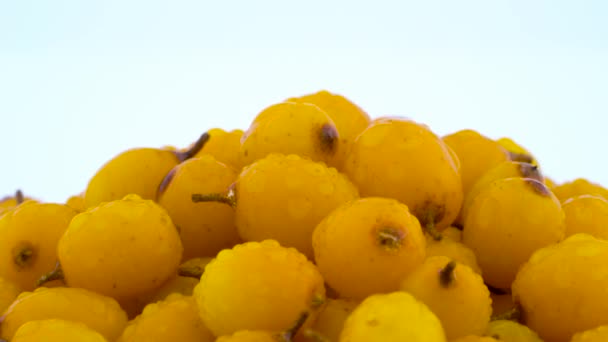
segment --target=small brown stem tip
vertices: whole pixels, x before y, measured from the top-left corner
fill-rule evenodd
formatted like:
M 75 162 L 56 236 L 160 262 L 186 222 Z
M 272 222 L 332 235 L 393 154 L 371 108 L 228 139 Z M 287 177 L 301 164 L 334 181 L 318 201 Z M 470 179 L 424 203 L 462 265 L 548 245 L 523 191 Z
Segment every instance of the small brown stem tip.
M 63 271 L 59 262 L 57 262 L 55 269 L 54 269 L 50 272 L 46 274 L 45 274 L 38 279 L 35 286 L 39 287 L 49 282 L 56 280 L 64 280 L 64 275 Z
M 518 321 L 522 318 L 522 313 L 521 309 L 519 305 L 516 305 L 516 306 L 509 310 L 505 312 L 500 314 L 494 315 L 491 317 L 491 321 L 502 320 L 507 320 Z
M 216 193 L 210 194 L 192 194 L 191 200 L 195 203 L 204 202 L 214 202 L 223 203 L 234 207 L 236 206 L 236 202 L 233 196 Z
M 175 152 L 176 155 L 179 161 L 182 162 L 195 156 L 204 146 L 210 138 L 210 136 L 207 131 L 206 133 L 205 131 L 199 138 L 188 150 L 180 152 Z
M 17 205 L 19 205 L 23 203 L 25 199 L 23 192 L 20 189 L 16 191 L 15 196 L 15 200 Z
M 288 342 L 293 341 L 293 339 L 299 330 L 304 324 L 310 315 L 309 311 L 305 311 L 299 316 L 297 320 L 291 328 L 281 334 L 281 338 L 285 341 Z
M 179 276 L 188 277 L 199 279 L 200 279 L 204 271 L 204 270 L 197 266 L 193 267 L 188 267 L 180 266 L 178 269 L 178 274 Z
M 444 266 L 439 273 L 439 281 L 442 287 L 446 288 L 453 284 L 454 280 L 454 271 L 456 266 L 456 262 L 452 260 Z

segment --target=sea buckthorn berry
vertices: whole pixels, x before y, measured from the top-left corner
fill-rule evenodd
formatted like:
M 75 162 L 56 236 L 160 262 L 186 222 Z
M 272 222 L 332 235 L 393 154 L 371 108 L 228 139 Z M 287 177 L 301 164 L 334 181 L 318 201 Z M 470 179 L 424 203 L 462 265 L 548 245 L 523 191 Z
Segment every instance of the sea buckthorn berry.
M 375 119 L 355 140 L 345 165 L 345 172 L 358 187 L 362 197 L 380 196 L 396 199 L 408 206 L 411 212 L 417 217 L 424 228 L 430 231 L 434 229 L 442 230 L 446 228 L 456 219 L 461 207 L 463 196 L 461 180 L 455 163 L 445 143 L 426 126 L 404 118 L 393 117 Z
M 129 299 L 158 288 L 176 272 L 182 256 L 182 247 L 179 235 L 166 211 L 153 201 L 141 199 L 138 195 L 129 195 L 123 199 L 102 204 L 74 217 L 58 244 L 58 256 L 66 283 L 70 286 L 85 288 L 120 300 Z
M 271 154 L 244 168 L 238 177 L 234 187 L 229 193 L 228 197 L 224 195 L 200 197 L 195 200 L 223 200 L 234 205 L 236 223 L 239 234 L 244 241 L 261 241 L 267 239 L 277 240 L 283 246 L 294 247 L 311 259 L 313 255 L 312 244 L 312 233 L 318 223 L 334 209 L 345 202 L 358 198 L 358 191 L 349 179 L 334 168 L 327 167 L 325 164 L 295 155 Z
M 583 178 L 579 178 L 572 181 L 563 183 L 554 187 L 552 190 L 556 196 L 562 203 L 569 199 L 569 198 L 581 195 L 593 195 L 602 197 L 608 200 L 608 189 L 599 184 L 591 182 L 588 180 Z
M 598 327 L 584 331 L 579 332 L 574 335 L 570 342 L 603 342 L 608 341 L 608 325 L 603 325 Z
M 316 228 L 313 234 L 313 246 L 316 262 L 328 285 L 344 298 L 361 299 L 375 293 L 395 291 L 399 289 L 400 281 L 425 259 L 425 239 L 418 220 L 409 211 L 407 206 L 393 199 L 373 197 L 352 201 L 341 206 L 328 215 Z
M 586 233 L 602 239 L 608 239 L 608 201 L 602 197 L 590 195 L 580 195 L 569 199 L 562 203 L 562 207 L 564 211 L 566 223 L 566 237 L 578 233 Z
M 36 286 L 36 282 L 40 277 L 54 269 L 57 262 L 57 245 L 72 219 L 78 213 L 73 209 L 63 204 L 49 203 L 40 203 L 29 201 L 0 217 L 0 276 L 27 291 L 33 290 Z
M 155 200 L 158 187 L 169 171 L 179 163 L 192 157 L 202 148 L 209 138 L 209 134 L 205 133 L 199 139 L 189 150 L 179 151 L 173 149 L 145 148 L 134 148 L 120 153 L 104 164 L 90 180 L 84 194 L 85 203 L 87 208 L 93 207 L 105 202 L 118 200 L 130 194 L 136 194 L 145 199 Z
M 492 311 L 490 293 L 479 274 L 475 273 L 470 267 L 456 262 L 445 256 L 434 256 L 426 259 L 421 265 L 405 278 L 401 284 L 401 290 L 408 292 L 426 305 L 440 320 L 448 339 L 452 339 L 473 334 L 482 334 L 489 323 Z
M 283 102 L 271 106 L 265 109 L 258 115 L 249 128 L 243 135 L 241 141 L 241 160 L 245 166 L 272 153 L 295 154 L 309 158 L 315 161 L 320 161 L 335 167 L 341 146 L 339 133 L 334 123 L 328 115 L 317 106 L 306 103 Z
M 368 297 L 359 304 L 346 320 L 340 338 L 339 342 L 399 341 L 446 342 L 446 337 L 440 321 L 427 306 L 407 292 L 398 291 L 386 294 L 375 294 Z
M 446 256 L 461 264 L 469 266 L 472 270 L 479 274 L 483 274 L 477 262 L 477 258 L 472 250 L 464 244 L 445 237 L 444 233 L 442 240 L 436 240 L 432 238 L 427 238 L 426 251 L 426 257 L 437 256 Z
M 323 337 L 329 342 L 338 342 L 345 321 L 350 314 L 357 306 L 360 302 L 358 301 L 342 299 L 328 299 L 311 328 L 314 333 Z
M 191 201 L 191 192 L 212 193 L 221 192 L 228 188 L 237 178 L 237 172 L 231 167 L 218 161 L 212 155 L 202 155 L 201 157 L 193 158 L 181 163 L 170 171 L 159 188 L 157 202 L 166 209 L 172 221 L 178 228 L 184 250 L 182 260 L 186 260 L 196 257 L 206 257 L 215 256 L 221 249 L 230 248 L 241 241 L 236 228 L 234 211 L 229 207 L 220 203 L 211 203 L 198 204 Z
M 369 124 L 371 120 L 368 114 L 355 104 L 343 96 L 324 90 L 314 93 L 288 99 L 289 102 L 308 103 L 316 105 L 326 113 L 334 122 L 340 137 L 340 141 L 342 146 L 340 153 L 341 155 L 337 157 L 337 164 L 342 165 L 350 147 L 359 133 L 363 131 Z
M 196 157 L 201 157 L 204 155 L 210 155 L 220 162 L 232 167 L 236 170 L 240 170 L 242 163 L 240 159 L 240 153 L 241 139 L 243 135 L 243 130 L 239 129 L 228 131 L 218 128 L 213 128 L 208 131 L 209 136 L 209 140 L 195 156 Z
M 6 310 L 13 302 L 22 291 L 18 286 L 11 282 L 1 277 L 0 278 L 0 314 Z
M 473 201 L 466 217 L 463 234 L 463 243 L 471 248 L 474 252 L 487 284 L 500 289 L 509 289 L 514 278 L 519 268 L 532 254 L 535 250 L 562 240 L 565 232 L 565 220 L 563 211 L 558 200 L 541 182 L 527 178 L 507 178 L 493 182 L 480 191 Z
M 215 336 L 228 335 L 240 330 L 258 330 L 281 331 L 288 329 L 300 316 L 302 312 L 316 313 L 326 298 L 323 279 L 316 267 L 302 254 L 295 249 L 283 247 L 273 240 L 267 240 L 260 242 L 248 242 L 220 252 L 215 259 L 207 265 L 199 283 L 195 288 L 193 296 L 196 300 L 202 320 Z
M 494 337 L 502 342 L 543 342 L 538 335 L 538 334 L 526 326 L 511 320 L 495 320 L 490 322 L 485 333 L 488 336 Z
M 510 138 L 504 137 L 497 140 L 497 143 L 501 145 L 505 149 L 507 150 L 510 156 L 510 160 L 515 161 L 529 163 L 534 165 L 538 165 L 536 158 L 526 149 L 520 145 Z
M 559 243 L 542 248 L 535 252 L 519 271 L 512 287 L 514 301 L 520 310 L 520 321 L 536 332 L 544 341 L 568 342 L 575 333 L 608 324 L 608 271 L 606 267 L 608 260 L 608 241 L 596 238 L 587 234 L 580 233 L 571 236 Z
M 6 310 L 1 318 L 1 339 L 11 340 L 19 328 L 24 324 L 31 321 L 50 319 L 60 319 L 83 323 L 90 328 L 100 333 L 109 341 L 115 341 L 123 330 L 127 323 L 127 315 L 114 299 L 84 289 L 63 287 L 49 288 L 41 287 L 32 292 L 23 292 L 11 306 Z
M 11 341 L 14 342 L 30 342 L 51 341 L 74 342 L 105 342 L 109 341 L 98 332 L 88 327 L 83 323 L 57 319 L 49 319 L 47 320 L 38 320 L 27 322 L 20 327 Z

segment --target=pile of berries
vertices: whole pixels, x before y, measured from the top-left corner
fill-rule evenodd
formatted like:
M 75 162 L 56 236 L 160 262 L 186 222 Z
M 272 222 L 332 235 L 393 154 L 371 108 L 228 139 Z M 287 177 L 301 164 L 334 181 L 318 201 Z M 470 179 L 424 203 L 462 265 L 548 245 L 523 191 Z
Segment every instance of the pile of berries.
M 0 201 L 0 339 L 13 342 L 46 341 L 349 342 L 434 341 L 575 342 L 608 341 L 608 212 L 608 190 L 583 178 L 557 185 L 544 175 L 535 156 L 508 138 L 492 139 L 470 129 L 440 137 L 424 124 L 403 117 L 372 117 L 341 95 L 322 91 L 271 105 L 257 115 L 247 130 L 210 129 L 189 147 L 133 148 L 117 155 L 98 170 L 82 194 L 71 197 L 64 203 L 46 203 L 17 193 Z

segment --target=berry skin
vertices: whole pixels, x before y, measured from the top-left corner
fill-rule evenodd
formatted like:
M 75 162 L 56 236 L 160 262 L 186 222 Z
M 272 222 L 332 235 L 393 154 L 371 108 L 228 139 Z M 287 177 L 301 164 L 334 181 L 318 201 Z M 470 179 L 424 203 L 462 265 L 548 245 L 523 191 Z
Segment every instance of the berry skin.
M 276 335 L 278 334 L 269 331 L 259 330 L 242 330 L 230 335 L 221 336 L 214 342 L 282 342 L 280 338 Z
M 58 242 L 68 227 L 73 217 L 77 214 L 75 210 L 63 204 L 49 203 L 40 203 L 29 201 L 0 217 L 0 269 L 0 277 L 12 282 L 24 290 L 31 291 L 36 287 L 36 281 L 43 275 L 53 270 L 57 262 L 57 257 L 56 253 Z
M 75 196 L 70 196 L 67 200 L 65 204 L 73 209 L 78 213 L 82 212 L 86 210 L 86 204 L 83 195 L 73 195 Z
M 313 325 L 311 329 L 315 332 L 326 338 L 330 342 L 338 342 L 345 321 L 353 310 L 356 308 L 359 303 L 358 301 L 342 299 L 328 299 Z
M 194 298 L 177 294 L 173 294 L 162 301 L 150 304 L 145 307 L 142 313 L 129 323 L 118 340 L 118 342 L 135 342 L 139 341 L 156 342 L 174 341 L 187 342 L 210 342 L 215 341 L 215 337 L 211 333 L 205 326 L 201 320 L 198 311 Z
M 18 329 L 24 324 L 31 321 L 50 319 L 60 319 L 83 323 L 90 328 L 100 333 L 109 341 L 115 341 L 123 330 L 127 323 L 127 315 L 114 299 L 84 289 L 63 287 L 49 288 L 41 287 L 32 292 L 23 292 L 17 299 L 4 313 L 1 319 L 2 323 L 0 337 L 6 340 L 11 340 Z
M 608 260 L 608 241 L 595 238 L 590 235 L 581 233 L 570 236 L 562 242 L 538 249 L 519 271 L 512 287 L 513 297 L 521 312 L 521 322 L 538 333 L 544 341 L 568 342 L 575 333 L 608 324 L 608 273 L 606 267 Z
M 88 327 L 83 323 L 57 319 L 49 319 L 45 320 L 38 320 L 30 321 L 22 325 L 16 332 L 11 342 L 31 342 L 50 341 L 73 342 L 107 342 L 108 340 L 98 332 Z
M 331 213 L 315 228 L 313 235 L 313 245 L 316 262 L 328 285 L 344 298 L 361 299 L 375 293 L 398 291 L 400 281 L 425 259 L 425 239 L 418 220 L 410 213 L 408 207 L 394 199 L 371 197 L 348 202 Z
M 434 342 L 445 342 L 446 338 L 440 321 L 425 304 L 417 300 L 409 293 L 399 291 L 391 293 L 371 295 L 362 301 L 346 320 L 340 337 L 339 342 L 399 341 Z
M 432 238 L 427 238 L 426 253 L 426 257 L 437 256 L 446 256 L 461 264 L 469 266 L 472 270 L 478 274 L 483 274 L 477 262 L 477 259 L 474 252 L 468 247 L 462 243 L 450 239 L 445 237 L 438 241 Z
M 495 141 L 486 137 L 475 131 L 467 129 L 459 131 L 443 137 L 443 141 L 452 148 L 457 155 L 461 165 L 460 172 L 462 179 L 463 192 L 465 197 L 474 184 L 483 174 L 501 163 L 510 160 L 507 151 Z
M 565 227 L 564 213 L 558 200 L 542 183 L 532 179 L 522 178 L 507 178 L 493 182 L 480 191 L 473 201 L 466 217 L 463 234 L 463 243 L 474 251 L 486 282 L 493 287 L 501 289 L 509 289 L 520 266 L 527 261 L 534 251 L 542 247 L 561 241 L 564 237 Z
M 589 180 L 582 178 L 578 178 L 578 179 L 555 186 L 552 190 L 556 196 L 562 203 L 569 199 L 569 198 L 581 195 L 593 195 L 602 197 L 608 200 L 608 190 L 601 185 L 596 183 L 590 182 Z
M 152 201 L 142 199 L 136 195 L 130 195 L 121 200 L 105 203 L 75 216 L 58 244 L 58 254 L 66 282 L 69 286 L 85 288 L 121 300 L 126 300 L 158 288 L 176 272 L 182 256 L 182 247 L 179 235 L 169 216 L 164 209 Z
M 340 137 L 341 150 L 338 158 L 337 165 L 342 165 L 351 146 L 358 134 L 364 130 L 369 124 L 371 120 L 368 114 L 356 105 L 343 96 L 324 90 L 314 93 L 288 99 L 289 102 L 306 103 L 314 104 L 324 111 L 334 122 Z
M 578 233 L 586 233 L 602 239 L 608 239 L 608 201 L 602 197 L 590 195 L 580 195 L 569 199 L 562 203 L 562 207 L 564 211 L 566 223 L 566 237 Z
M 263 110 L 255 119 L 249 128 L 243 135 L 241 139 L 241 159 L 244 166 L 248 165 L 272 153 L 295 154 L 309 158 L 315 161 L 320 161 L 332 166 L 336 166 L 340 148 L 340 137 L 334 123 L 329 116 L 315 105 L 305 103 L 283 102 L 271 106 Z
M 426 259 L 424 263 L 416 269 L 404 279 L 401 285 L 401 290 L 408 292 L 426 305 L 440 320 L 448 339 L 453 339 L 473 334 L 482 334 L 488 325 L 492 311 L 490 294 L 480 275 L 474 272 L 470 267 L 457 263 L 446 256 L 434 256 Z
M 209 139 L 209 135 L 205 132 L 191 148 L 185 151 L 179 151 L 169 148 L 162 149 L 154 148 L 134 148 L 123 152 L 117 155 L 103 165 L 90 180 L 84 194 L 85 203 L 87 208 L 93 207 L 105 202 L 118 200 L 130 194 L 136 194 L 145 199 L 155 200 L 157 188 L 168 172 L 179 163 L 188 159 L 195 155 Z
M 465 197 L 462 209 L 462 215 L 463 223 L 472 202 L 479 193 L 480 191 L 493 182 L 501 179 L 512 178 L 528 178 L 537 180 L 543 182 L 543 176 L 537 166 L 527 163 L 512 161 L 506 161 L 493 168 L 484 174 L 473 186 L 469 192 Z
M 220 252 L 215 259 L 207 265 L 199 283 L 195 288 L 194 294 L 202 320 L 215 336 L 228 335 L 240 330 L 259 330 L 282 331 L 288 329 L 304 311 L 316 312 L 325 299 L 325 292 L 323 278 L 315 266 L 303 254 L 292 248 L 283 247 L 273 240 L 266 240 L 261 242 L 248 242 Z
M 486 336 L 469 335 L 469 336 L 459 338 L 452 340 L 449 341 L 451 342 L 502 342 L 492 337 Z
M 220 203 L 210 203 L 198 204 L 191 201 L 192 192 L 209 193 L 222 192 L 236 180 L 237 174 L 234 169 L 218 161 L 212 155 L 203 155 L 199 157 L 190 159 L 180 164 L 170 171 L 161 184 L 157 197 L 158 204 L 165 208 L 172 221 L 178 227 L 184 251 L 182 261 L 196 257 L 207 257 L 214 256 L 222 249 L 229 248 L 240 242 L 235 223 L 234 211 L 229 207 Z
M 491 322 L 490 322 L 486 331 L 486 335 L 494 337 L 500 341 L 507 342 L 543 342 L 535 332 L 526 326 L 511 320 L 496 320 Z
M 213 128 L 207 132 L 210 136 L 209 140 L 195 156 L 196 157 L 201 157 L 204 155 L 210 155 L 220 162 L 232 167 L 236 170 L 238 170 L 242 167 L 242 163 L 240 159 L 240 141 L 243 135 L 243 130 L 237 129 L 230 131 L 226 131 L 219 128 Z
M 510 160 L 519 162 L 523 162 L 538 166 L 538 163 L 535 157 L 526 149 L 511 139 L 506 137 L 504 137 L 497 140 L 497 143 L 501 145 L 505 149 L 507 150 L 510 155 Z
M 7 280 L 0 277 L 0 314 L 6 310 L 14 301 L 22 291 L 18 286 Z
M 608 341 L 608 325 L 604 325 L 588 330 L 579 332 L 574 335 L 570 342 L 603 342 Z
M 312 244 L 312 233 L 318 223 L 333 210 L 340 205 L 359 197 L 357 189 L 346 176 L 322 163 L 317 162 L 295 155 L 271 154 L 244 168 L 237 179 L 233 190 L 229 192 L 234 198 L 226 197 L 235 207 L 236 223 L 239 234 L 244 241 L 261 241 L 267 239 L 277 240 L 283 246 L 294 247 L 311 259 L 313 255 Z
M 463 195 L 461 180 L 456 163 L 444 142 L 426 126 L 403 118 L 377 118 L 356 138 L 344 167 L 344 171 L 358 187 L 362 198 L 375 196 L 393 198 L 407 205 L 425 228 L 442 230 L 448 227 L 456 218 L 462 205 Z

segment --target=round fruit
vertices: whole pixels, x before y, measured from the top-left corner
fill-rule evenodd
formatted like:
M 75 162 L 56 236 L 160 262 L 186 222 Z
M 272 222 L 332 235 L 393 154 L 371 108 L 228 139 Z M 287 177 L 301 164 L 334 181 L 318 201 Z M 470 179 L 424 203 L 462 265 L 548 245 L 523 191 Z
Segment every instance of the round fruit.
M 417 300 L 409 293 L 398 291 L 386 294 L 377 294 L 367 297 L 350 315 L 346 320 L 340 338 L 339 342 L 398 341 L 406 341 L 445 342 L 446 338 L 440 321 L 425 304 Z
M 351 146 L 358 134 L 364 130 L 369 124 L 371 119 L 367 113 L 343 96 L 324 90 L 315 93 L 288 99 L 289 102 L 306 103 L 314 104 L 324 111 L 334 122 L 340 137 L 341 150 L 338 158 L 337 164 L 342 165 Z
M 182 247 L 179 235 L 166 211 L 151 200 L 144 200 L 136 195 L 128 195 L 124 199 L 102 204 L 74 217 L 58 244 L 58 254 L 66 282 L 69 286 L 89 289 L 120 300 L 131 298 L 159 287 L 177 271 L 182 255 Z
M 328 215 L 315 229 L 313 235 L 313 246 L 316 262 L 328 285 L 344 298 L 361 299 L 375 293 L 398 291 L 400 281 L 425 259 L 425 239 L 418 220 L 410 212 L 407 206 L 393 199 L 373 197 L 352 201 L 341 206 Z
M 135 342 L 139 341 L 154 342 L 178 341 L 182 342 L 210 342 L 215 341 L 215 338 L 200 319 L 195 301 L 191 296 L 184 296 L 180 294 L 173 294 L 164 300 L 159 302 L 150 304 L 145 307 L 142 313 L 129 323 L 118 340 L 118 342 Z
M 511 139 L 506 137 L 504 137 L 497 140 L 498 145 L 499 144 L 509 152 L 510 158 L 513 161 L 528 163 L 535 165 L 539 165 L 537 161 L 531 153 L 526 149 Z
M 46 320 L 38 320 L 30 321 L 22 325 L 16 332 L 11 342 L 30 342 L 51 341 L 74 342 L 107 342 L 108 340 L 98 332 L 88 327 L 83 323 L 57 319 L 48 319 Z
M 461 207 L 463 196 L 461 180 L 454 160 L 445 143 L 427 127 L 410 120 L 398 118 L 376 118 L 356 139 L 344 166 L 345 172 L 358 187 L 362 197 L 375 196 L 393 198 L 407 205 L 423 226 L 431 231 L 435 228 L 439 230 L 445 229 L 456 219 Z
M 448 339 L 453 339 L 473 334 L 482 334 L 489 323 L 492 311 L 490 293 L 479 274 L 475 273 L 470 267 L 458 263 L 445 256 L 434 256 L 426 259 L 423 264 L 406 277 L 401 284 L 401 290 L 408 292 L 426 305 L 440 320 Z
M 500 341 L 507 342 L 543 342 L 535 332 L 526 326 L 511 320 L 496 320 L 491 322 L 490 322 L 486 331 L 486 335 L 491 336 Z
M 146 148 L 136 148 L 125 151 L 114 157 L 103 165 L 90 180 L 84 194 L 85 203 L 87 208 L 93 207 L 105 202 L 118 200 L 129 194 L 136 194 L 145 199 L 155 199 L 157 190 L 161 182 L 170 170 L 181 162 L 194 156 L 210 138 L 206 132 L 199 139 L 189 150 L 181 152 L 170 149 Z
M 57 248 L 58 242 L 70 223 L 73 217 L 77 214 L 75 210 L 63 204 L 49 203 L 40 203 L 29 201 L 0 217 L 0 276 L 12 282 L 24 290 L 33 290 L 36 286 L 36 281 L 43 275 L 53 270 L 57 262 Z
M 17 297 L 22 291 L 18 286 L 7 280 L 0 277 L 0 314 L 4 312 L 14 301 Z
M 590 182 L 588 179 L 579 178 L 572 181 L 564 183 L 554 187 L 552 190 L 558 199 L 563 203 L 569 198 L 581 195 L 593 195 L 602 197 L 608 200 L 608 190 L 599 184 Z
M 576 333 L 570 341 L 571 342 L 603 342 L 608 340 L 608 325 L 604 325 L 592 329 Z
M 215 256 L 220 250 L 231 247 L 241 241 L 236 228 L 234 211 L 229 207 L 219 203 L 211 203 L 198 204 L 191 201 L 191 192 L 208 193 L 216 193 L 224 191 L 236 180 L 237 174 L 234 169 L 218 161 L 212 155 L 202 155 L 201 157 L 189 159 L 172 169 L 165 178 L 159 188 L 157 199 L 158 203 L 165 208 L 179 232 L 184 250 L 182 259 L 186 260 L 196 257 L 206 257 Z
M 602 239 L 608 239 L 608 201 L 602 197 L 590 195 L 580 195 L 569 199 L 561 204 L 565 214 L 566 230 L 566 237 L 578 233 L 586 233 Z
M 469 336 L 459 338 L 449 341 L 452 342 L 502 342 L 492 337 L 486 336 L 469 335 Z
M 194 293 L 202 320 L 215 336 L 228 335 L 240 330 L 259 330 L 282 331 L 288 329 L 304 311 L 317 311 L 325 299 L 325 292 L 323 279 L 316 266 L 295 249 L 283 247 L 273 240 L 266 240 L 261 242 L 248 242 L 220 252 L 215 259 L 207 265 L 199 283 L 195 288 Z
M 465 197 L 473 185 L 483 174 L 501 163 L 510 160 L 507 151 L 495 141 L 484 136 L 473 130 L 465 129 L 443 137 L 443 141 L 453 149 L 456 154 L 461 165 L 460 172 L 462 179 L 463 192 Z
M 295 155 L 271 154 L 243 169 L 228 197 L 219 195 L 235 206 L 236 223 L 240 236 L 247 241 L 261 241 L 267 239 L 277 240 L 283 246 L 294 247 L 311 259 L 313 255 L 312 244 L 312 233 L 317 224 L 334 209 L 345 202 L 358 198 L 358 191 L 345 175 L 326 165 Z M 218 200 L 213 196 L 207 196 L 207 200 Z
M 605 266 L 608 262 L 608 241 L 598 239 L 586 234 L 575 234 L 561 242 L 538 250 L 520 270 L 512 286 L 514 302 L 520 307 L 521 322 L 537 332 L 544 341 L 566 342 L 570 340 L 573 334 L 589 329 L 608 324 L 608 271 Z
M 240 142 L 243 134 L 243 130 L 237 129 L 230 131 L 226 131 L 219 128 L 213 128 L 207 132 L 210 136 L 209 140 L 195 156 L 196 157 L 201 157 L 204 155 L 210 155 L 220 162 L 230 166 L 237 170 L 238 170 L 242 167 L 242 163 L 240 159 L 240 148 L 241 144 Z
M 444 233 L 444 237 L 440 240 L 436 240 L 432 238 L 427 238 L 426 251 L 426 257 L 437 256 L 445 256 L 457 262 L 470 267 L 475 272 L 479 274 L 483 274 L 477 262 L 477 259 L 474 252 L 468 247 L 462 243 L 446 238 Z
M 334 123 L 329 116 L 315 105 L 305 103 L 283 102 L 271 106 L 265 109 L 258 115 L 249 128 L 243 135 L 241 141 L 241 160 L 245 166 L 272 153 L 295 154 L 317 161 L 322 161 L 329 165 L 336 166 L 336 159 L 339 155 L 340 145 L 340 137 Z
M 563 239 L 565 230 L 564 213 L 558 200 L 541 182 L 527 178 L 508 178 L 495 181 L 482 189 L 472 202 L 466 217 L 463 234 L 463 242 L 474 251 L 486 283 L 496 288 L 503 289 L 509 289 L 520 266 L 539 248 L 558 242 Z
M 60 319 L 83 323 L 90 328 L 100 333 L 109 341 L 115 341 L 123 330 L 127 323 L 127 315 L 114 299 L 84 289 L 63 287 L 49 288 L 40 287 L 33 292 L 23 292 L 17 299 L 6 311 L 2 317 L 1 339 L 11 340 L 19 328 L 27 322 L 38 320 L 53 319 Z
M 338 342 L 345 321 L 352 311 L 356 308 L 359 303 L 358 301 L 342 299 L 328 299 L 311 328 L 316 333 L 324 337 L 330 342 Z

